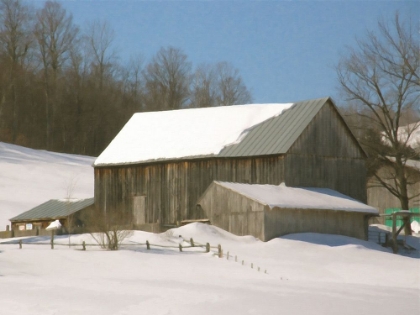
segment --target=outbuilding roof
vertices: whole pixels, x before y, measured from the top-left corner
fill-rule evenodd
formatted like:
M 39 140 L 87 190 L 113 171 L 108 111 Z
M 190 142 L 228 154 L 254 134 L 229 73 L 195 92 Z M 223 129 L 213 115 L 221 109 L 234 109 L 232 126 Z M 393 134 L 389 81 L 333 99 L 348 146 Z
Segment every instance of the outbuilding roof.
M 272 208 L 276 207 L 294 209 L 320 209 L 353 212 L 360 212 L 378 215 L 378 210 L 350 197 L 328 188 L 306 188 L 288 187 L 283 184 L 277 185 L 263 185 L 225 182 L 215 181 L 214 184 L 219 185 L 259 202 Z
M 94 162 L 94 167 L 144 163 L 168 160 L 185 159 L 192 159 L 208 157 L 237 157 L 269 155 L 286 153 L 291 146 L 319 111 L 330 98 L 322 98 L 313 100 L 282 104 L 257 104 L 175 110 L 171 111 L 136 113 L 132 117 L 110 144 Z
M 88 199 L 53 199 L 46 202 L 29 210 L 18 215 L 10 219 L 11 222 L 19 221 L 40 220 L 47 220 L 63 218 L 76 212 L 94 204 L 94 198 L 90 198 Z

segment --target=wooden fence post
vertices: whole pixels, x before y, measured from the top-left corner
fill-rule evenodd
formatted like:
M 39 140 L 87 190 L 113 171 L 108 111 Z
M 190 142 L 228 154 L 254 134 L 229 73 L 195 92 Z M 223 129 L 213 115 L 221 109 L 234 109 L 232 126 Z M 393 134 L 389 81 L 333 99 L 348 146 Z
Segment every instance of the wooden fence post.
M 251 267 L 253 270 L 253 263 L 251 263 Z
M 193 239 L 194 238 L 190 238 L 190 242 L 192 247 L 196 247 L 195 246 Z
M 229 250 L 227 253 L 227 257 L 226 255 L 228 261 L 229 259 Z
M 221 245 L 219 243 L 218 248 L 218 257 L 221 258 L 223 257 L 223 253 Z
M 150 244 L 148 240 L 146 240 L 147 251 L 148 250 L 150 250 Z
M 210 244 L 208 243 L 206 243 L 206 253 L 209 253 L 210 251 Z
M 54 230 L 51 230 L 51 249 L 54 249 Z
M 180 242 L 179 247 L 179 251 L 182 252 L 182 244 Z
M 85 241 L 83 241 L 82 245 L 83 247 L 84 252 L 86 250 L 86 246 Z
M 22 249 L 22 240 L 19 240 L 19 249 Z

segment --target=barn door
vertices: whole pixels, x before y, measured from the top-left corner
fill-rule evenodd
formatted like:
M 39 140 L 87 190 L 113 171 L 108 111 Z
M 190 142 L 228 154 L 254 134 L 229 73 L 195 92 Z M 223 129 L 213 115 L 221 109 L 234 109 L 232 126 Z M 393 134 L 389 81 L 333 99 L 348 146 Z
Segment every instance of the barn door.
M 145 207 L 146 209 L 146 196 L 134 196 L 133 199 L 133 220 L 135 225 L 139 225 L 146 224 L 146 212 Z

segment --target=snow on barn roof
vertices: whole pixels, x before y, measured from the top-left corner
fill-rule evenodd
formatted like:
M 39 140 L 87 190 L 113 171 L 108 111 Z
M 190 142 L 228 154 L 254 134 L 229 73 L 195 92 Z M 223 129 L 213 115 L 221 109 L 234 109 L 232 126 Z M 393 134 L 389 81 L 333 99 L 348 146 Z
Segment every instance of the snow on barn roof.
M 145 161 L 174 159 L 187 157 L 217 155 L 225 146 L 240 141 L 244 132 L 251 127 L 279 114 L 294 104 L 261 104 L 215 107 L 154 112 L 136 113 L 96 161 L 94 165 L 109 164 L 126 164 Z
M 323 98 L 296 103 L 276 104 L 257 104 L 188 109 L 154 112 L 136 113 L 132 117 L 110 144 L 95 161 L 94 166 L 133 164 L 178 159 L 190 159 L 215 156 L 227 157 L 278 154 L 284 154 L 329 98 Z
M 378 210 L 341 193 L 331 189 L 323 188 L 300 188 L 288 187 L 283 183 L 278 186 L 274 185 L 262 185 L 224 182 L 216 181 L 214 183 L 222 186 L 246 196 L 263 204 L 267 205 L 271 208 L 277 207 L 295 209 L 320 209 L 368 213 L 378 215 Z

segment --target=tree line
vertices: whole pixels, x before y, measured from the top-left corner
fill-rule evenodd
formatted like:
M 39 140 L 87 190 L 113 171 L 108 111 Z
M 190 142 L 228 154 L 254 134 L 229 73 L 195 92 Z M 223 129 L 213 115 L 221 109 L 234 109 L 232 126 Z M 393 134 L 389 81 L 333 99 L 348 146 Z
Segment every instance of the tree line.
M 74 23 L 71 15 L 58 2 L 47 1 L 42 8 L 36 9 L 19 0 L 0 0 L 0 141 L 46 150 L 95 156 L 99 155 L 127 121 L 136 112 L 241 104 L 252 102 L 252 96 L 242 79 L 238 69 L 226 62 L 202 64 L 194 67 L 182 50 L 175 47 L 162 47 L 148 62 L 139 54 L 134 54 L 126 64 L 121 63 L 114 47 L 115 33 L 108 23 L 102 20 L 93 21 L 83 29 Z

